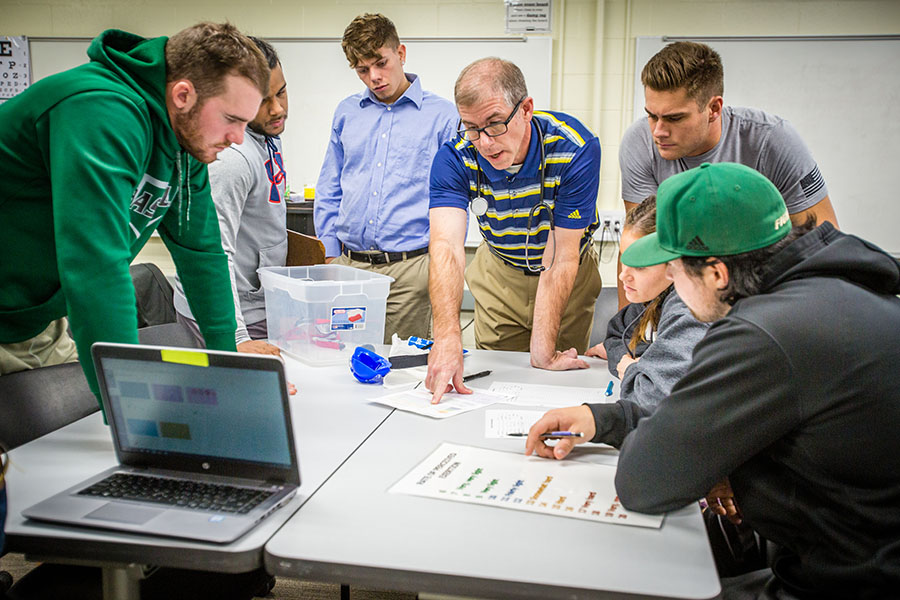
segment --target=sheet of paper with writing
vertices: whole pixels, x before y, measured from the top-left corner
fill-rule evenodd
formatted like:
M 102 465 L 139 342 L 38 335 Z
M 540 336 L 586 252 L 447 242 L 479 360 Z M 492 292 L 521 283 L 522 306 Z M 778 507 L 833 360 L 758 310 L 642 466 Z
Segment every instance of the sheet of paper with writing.
M 418 465 L 391 488 L 389 492 L 486 505 L 593 521 L 652 528 L 660 528 L 664 515 L 648 515 L 624 510 L 616 495 L 614 481 L 616 470 L 614 466 L 568 461 L 556 461 L 519 454 L 448 443 L 443 443 Z
M 485 411 L 485 438 L 513 438 L 518 436 L 509 434 L 527 433 L 531 427 L 545 412 L 537 410 L 505 410 L 491 409 Z
M 565 407 L 578 405 L 584 403 L 598 403 L 611 402 L 611 398 L 605 396 L 605 389 L 596 388 L 559 386 L 508 382 L 493 382 L 490 387 L 490 391 L 510 397 L 508 403 L 526 406 L 542 406 Z

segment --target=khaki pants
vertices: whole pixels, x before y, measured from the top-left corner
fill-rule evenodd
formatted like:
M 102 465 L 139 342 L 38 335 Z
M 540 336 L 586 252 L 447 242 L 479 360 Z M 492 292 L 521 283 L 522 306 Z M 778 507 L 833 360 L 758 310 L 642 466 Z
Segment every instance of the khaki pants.
M 78 358 L 77 350 L 74 342 L 67 333 L 67 319 L 64 317 L 54 321 L 42 332 L 33 338 L 21 342 L 0 344 L 0 375 L 48 366 L 70 362 L 76 362 Z
M 390 344 L 392 334 L 396 333 L 403 339 L 413 336 L 430 338 L 432 313 L 428 290 L 429 256 L 428 253 L 402 261 L 375 265 L 365 262 L 353 260 L 344 255 L 337 257 L 331 264 L 344 265 L 393 277 L 387 302 L 384 338 L 384 343 Z
M 477 348 L 493 350 L 529 351 L 535 300 L 540 276 L 527 276 L 520 270 L 510 266 L 491 253 L 486 243 L 482 243 L 478 248 L 472 261 L 466 271 L 466 281 L 475 301 L 475 339 Z M 561 319 L 557 350 L 563 351 L 573 347 L 582 355 L 588 347 L 596 300 L 601 290 L 601 278 L 599 272 L 598 255 L 592 244 L 583 254 L 571 294 Z

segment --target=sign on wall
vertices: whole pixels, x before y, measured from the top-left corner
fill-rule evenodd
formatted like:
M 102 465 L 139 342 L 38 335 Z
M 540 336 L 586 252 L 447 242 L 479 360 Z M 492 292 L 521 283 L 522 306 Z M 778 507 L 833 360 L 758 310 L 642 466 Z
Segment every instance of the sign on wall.
M 552 7 L 551 0 L 506 0 L 506 33 L 551 33 L 551 17 Z
M 0 103 L 13 97 L 28 87 L 30 83 L 29 49 L 26 36 L 0 36 Z

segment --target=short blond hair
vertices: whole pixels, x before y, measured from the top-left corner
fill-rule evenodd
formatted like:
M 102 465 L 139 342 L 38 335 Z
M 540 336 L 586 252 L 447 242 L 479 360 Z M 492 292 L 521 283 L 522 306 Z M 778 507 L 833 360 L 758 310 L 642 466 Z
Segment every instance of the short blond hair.
M 454 88 L 454 98 L 457 106 L 470 107 L 478 103 L 489 93 L 500 93 L 503 97 L 508 106 L 512 107 L 528 95 L 527 86 L 521 70 L 512 62 L 495 57 L 488 57 L 477 60 L 464 68 L 457 79 Z
M 400 43 L 397 31 L 392 21 L 382 14 L 365 13 L 356 17 L 347 27 L 344 32 L 341 45 L 351 68 L 355 68 L 361 60 L 378 58 L 380 49 L 385 46 L 395 50 L 399 47 Z

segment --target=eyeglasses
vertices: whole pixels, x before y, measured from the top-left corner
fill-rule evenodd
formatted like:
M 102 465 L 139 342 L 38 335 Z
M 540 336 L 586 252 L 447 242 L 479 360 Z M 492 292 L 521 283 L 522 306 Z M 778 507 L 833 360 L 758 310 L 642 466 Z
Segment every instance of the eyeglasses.
M 474 141 L 479 139 L 482 132 L 489 137 L 497 137 L 505 134 L 508 130 L 508 124 L 512 119 L 519 108 L 527 96 L 523 96 L 514 107 L 504 122 L 491 123 L 481 128 L 462 128 L 458 129 L 459 135 L 468 141 Z

